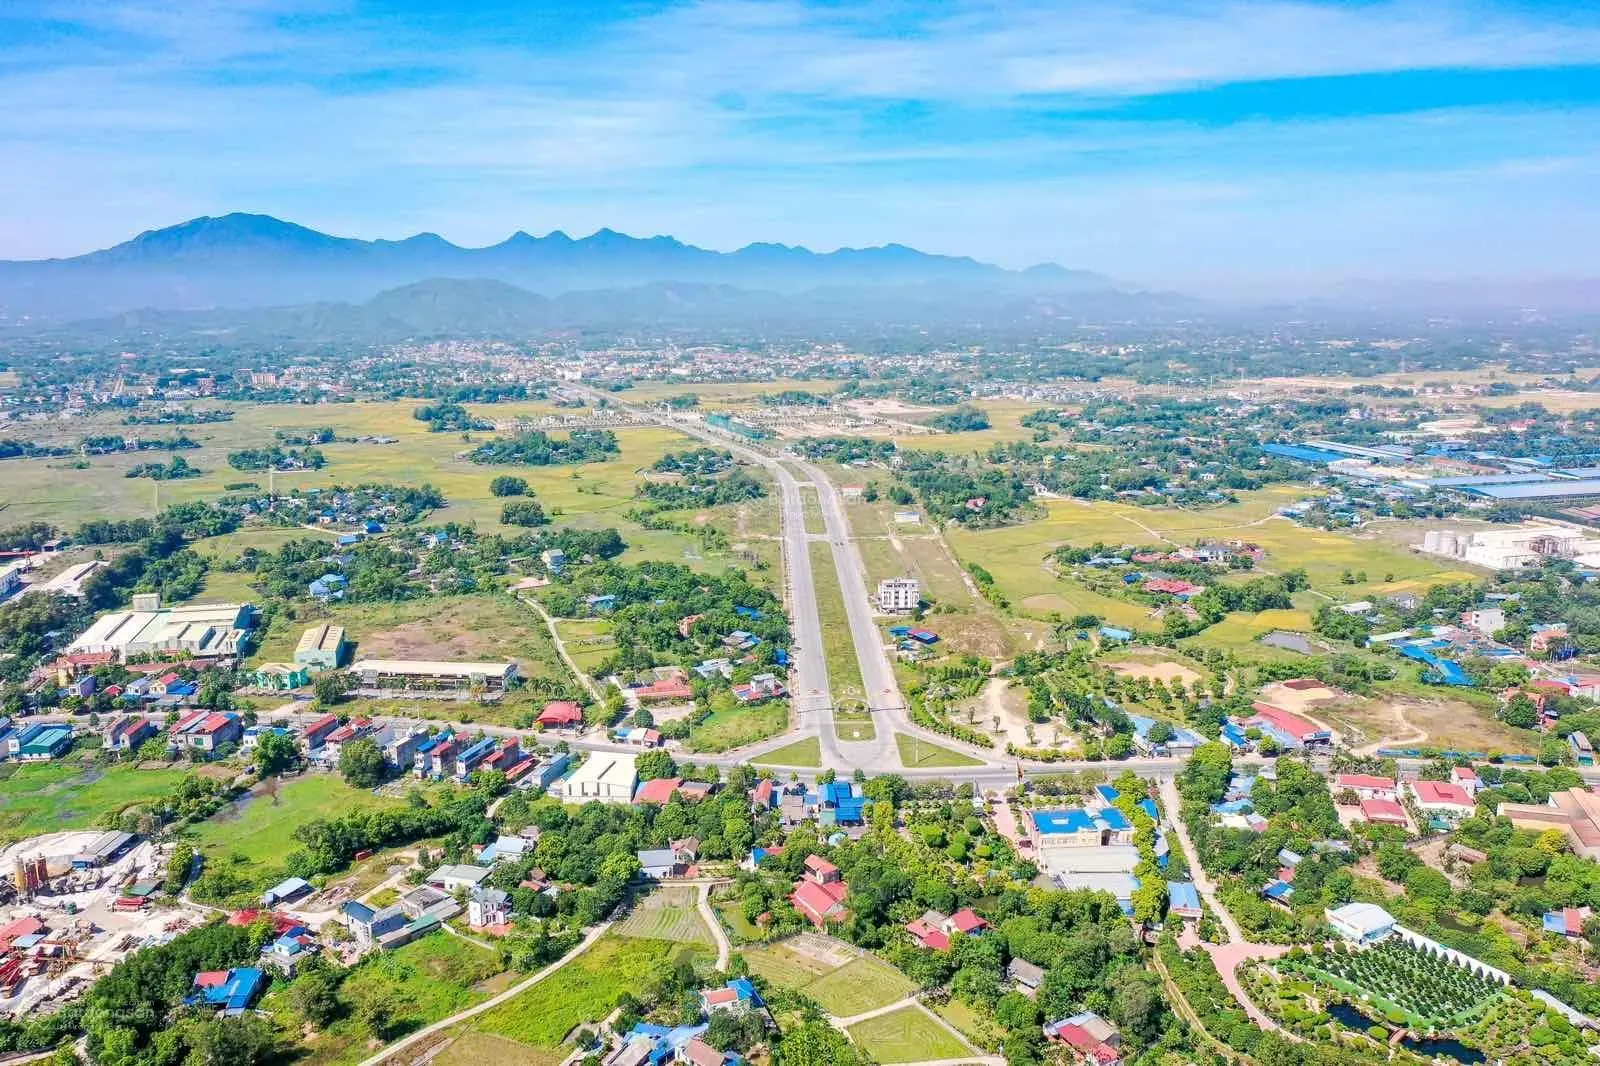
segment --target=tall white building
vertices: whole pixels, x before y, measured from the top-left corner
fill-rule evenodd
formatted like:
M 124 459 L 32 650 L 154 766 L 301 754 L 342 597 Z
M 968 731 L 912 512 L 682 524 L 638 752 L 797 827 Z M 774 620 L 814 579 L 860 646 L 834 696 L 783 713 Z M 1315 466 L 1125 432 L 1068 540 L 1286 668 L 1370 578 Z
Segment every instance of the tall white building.
M 877 604 L 880 611 L 886 613 L 907 613 L 915 610 L 920 605 L 920 583 L 914 577 L 884 579 L 879 583 L 877 591 Z

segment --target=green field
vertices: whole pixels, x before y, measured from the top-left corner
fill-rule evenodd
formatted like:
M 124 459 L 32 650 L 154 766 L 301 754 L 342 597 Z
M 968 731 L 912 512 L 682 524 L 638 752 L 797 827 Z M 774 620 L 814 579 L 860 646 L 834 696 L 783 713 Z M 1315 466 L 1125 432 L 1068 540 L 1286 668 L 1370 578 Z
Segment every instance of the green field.
M 321 405 L 207 403 L 207 407 L 234 409 L 234 421 L 182 428 L 202 446 L 181 454 L 204 475 L 183 481 L 158 483 L 123 476 L 129 467 L 151 459 L 151 453 L 109 455 L 91 458 L 84 469 L 74 469 L 75 459 L 23 459 L 7 462 L 7 519 L 14 523 L 41 520 L 71 529 L 87 515 L 123 517 L 151 516 L 171 504 L 219 497 L 232 482 L 253 481 L 267 489 L 267 473 L 236 471 L 225 462 L 229 451 L 275 443 L 274 432 L 331 426 L 339 437 L 381 435 L 399 438 L 394 445 L 335 443 L 320 446 L 328 461 L 322 470 L 277 473 L 271 480 L 277 492 L 366 482 L 431 483 L 443 491 L 448 502 L 427 521 L 473 523 L 482 532 L 518 532 L 498 523 L 503 500 L 492 496 L 487 486 L 496 474 L 509 473 L 526 478 L 534 495 L 557 522 L 592 528 L 616 526 L 630 546 L 625 560 L 657 559 L 681 561 L 699 551 L 696 540 L 679 532 L 646 530 L 621 513 L 634 506 L 639 471 L 667 452 L 691 446 L 694 440 L 663 426 L 626 427 L 616 430 L 622 454 L 606 462 L 575 466 L 497 467 L 476 465 L 460 456 L 495 433 L 432 433 L 411 415 L 423 400 Z M 29 434 L 42 443 L 76 444 L 83 435 L 133 432 L 112 412 L 70 422 L 43 424 Z M 556 413 L 550 404 L 525 402 L 468 406 L 476 414 L 494 421 Z M 230 575 L 218 575 L 216 596 L 238 592 Z M 281 535 L 274 529 L 259 534 L 270 539 Z M 757 505 L 775 508 L 769 497 Z
M 858 659 L 845 612 L 844 602 L 830 544 L 823 542 L 811 542 L 809 548 L 814 588 L 819 614 L 830 690 L 836 702 L 846 699 L 862 699 L 864 691 Z
M 292 839 L 296 829 L 312 820 L 332 818 L 352 810 L 401 805 L 401 800 L 378 796 L 369 791 L 352 788 L 335 774 L 309 773 L 279 784 L 270 780 L 235 805 L 188 830 L 187 835 L 205 856 L 208 868 L 221 863 L 250 887 L 265 888 L 280 869 L 285 857 L 300 846 Z M 266 790 L 276 787 L 275 793 Z
M 869 955 L 862 955 L 842 943 L 821 938 L 800 937 L 790 941 L 746 949 L 741 952 L 753 972 L 778 985 L 803 992 L 817 1001 L 825 1011 L 837 1017 L 849 1017 L 886 1006 L 910 995 L 916 987 L 912 981 L 888 963 Z M 805 945 L 814 939 L 830 945 L 830 950 L 847 960 L 840 966 L 836 960 L 808 953 Z
M 982 760 L 971 757 L 960 752 L 903 734 L 896 734 L 895 738 L 898 751 L 902 764 L 909 768 L 941 768 L 979 766 L 983 764 Z
M 441 931 L 392 951 L 369 956 L 354 968 L 341 987 L 340 997 L 353 1004 L 382 999 L 393 1012 L 392 1035 L 403 1035 L 488 999 L 498 984 L 493 980 L 505 969 L 498 954 Z M 341 1066 L 362 1061 L 371 1054 L 370 1035 L 354 1017 L 346 1016 L 304 1043 L 306 1054 L 300 1061 L 325 1066 Z M 287 1031 L 299 1036 L 299 1017 L 293 1013 L 288 997 L 277 984 L 262 1004 Z
M 189 771 L 165 768 L 140 769 L 130 764 L 114 764 L 103 767 L 87 765 L 77 755 L 46 763 L 7 763 L 0 767 L 0 839 L 7 842 L 49 832 L 86 828 L 99 824 L 106 815 L 144 804 L 167 794 Z
M 755 706 L 742 706 L 729 695 L 719 694 L 712 700 L 713 708 L 711 714 L 692 728 L 688 740 L 689 750 L 696 752 L 721 752 L 761 741 L 784 732 L 789 727 L 789 708 L 786 701 L 774 700 Z
M 754 758 L 751 762 L 758 765 L 808 767 L 821 767 L 820 739 L 812 736 Z
M 596 1022 L 608 1015 L 624 992 L 635 992 L 686 950 L 692 954 L 694 949 L 667 940 L 607 936 L 554 974 L 518 996 L 467 1023 L 472 1030 L 507 1038 L 536 1050 L 555 1051 L 564 1038 L 579 1025 Z
M 654 939 L 709 946 L 713 944 L 712 936 L 698 910 L 698 893 L 695 887 L 667 885 L 634 899 L 630 913 L 614 927 L 616 935 L 624 937 Z
M 972 1054 L 971 1049 L 919 1006 L 909 1006 L 857 1023 L 847 1030 L 849 1035 L 876 1063 L 895 1063 L 955 1059 Z

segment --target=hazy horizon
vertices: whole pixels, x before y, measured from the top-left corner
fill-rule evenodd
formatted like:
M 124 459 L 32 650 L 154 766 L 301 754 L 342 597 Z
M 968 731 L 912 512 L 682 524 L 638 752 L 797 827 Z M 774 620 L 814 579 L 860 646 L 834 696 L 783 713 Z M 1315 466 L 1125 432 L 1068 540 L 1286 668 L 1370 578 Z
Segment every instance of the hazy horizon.
M 760 241 L 819 250 L 897 243 L 1016 268 L 1049 261 L 1145 287 L 1214 295 L 1298 295 L 1351 279 L 1538 281 L 1600 275 L 1600 11 L 1584 4 L 1241 2 L 1196 14 L 1178 4 L 854 5 L 699 0 L 691 3 L 476 5 L 469 14 L 406 3 L 234 0 L 194 13 L 140 0 L 92 5 L 23 0 L 0 13 L 0 87 L 11 106 L 0 123 L 0 259 L 71 257 L 199 216 L 259 212 L 343 237 L 398 239 L 428 231 L 467 247 L 494 244 L 518 230 L 579 236 L 604 228 L 725 251 Z

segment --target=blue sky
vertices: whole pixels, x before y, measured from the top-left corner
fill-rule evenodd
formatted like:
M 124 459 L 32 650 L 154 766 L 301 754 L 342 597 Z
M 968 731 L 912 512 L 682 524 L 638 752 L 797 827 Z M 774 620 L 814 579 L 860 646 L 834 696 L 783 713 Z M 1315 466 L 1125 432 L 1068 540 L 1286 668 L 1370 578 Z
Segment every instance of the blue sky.
M 1018 266 L 1049 259 L 1149 285 L 1206 293 L 1297 294 L 1344 278 L 1537 278 L 1600 274 L 1600 5 L 1591 3 L 1161 2 L 1022 0 L 1007 3 L 756 0 L 627 3 L 278 0 L 6 0 L 0 13 L 0 257 L 71 255 L 197 215 L 260 210 L 345 236 L 398 237 L 428 229 L 463 244 L 493 243 L 515 230 L 664 234 L 718 249 L 766 239 L 821 248 L 896 242 Z

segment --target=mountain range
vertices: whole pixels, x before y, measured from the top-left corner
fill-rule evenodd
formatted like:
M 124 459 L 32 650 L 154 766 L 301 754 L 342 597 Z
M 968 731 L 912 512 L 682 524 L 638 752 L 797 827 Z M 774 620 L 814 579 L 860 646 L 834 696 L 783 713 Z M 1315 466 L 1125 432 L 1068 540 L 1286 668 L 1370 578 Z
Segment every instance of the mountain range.
M 1047 264 L 1016 272 L 969 258 L 927 254 L 899 244 L 821 253 L 782 244 L 757 243 L 723 254 L 664 237 L 637 238 L 606 229 L 577 240 L 559 231 L 538 238 L 520 231 L 494 246 L 466 249 L 429 232 L 396 241 L 337 237 L 266 215 L 237 213 L 201 218 L 144 233 L 113 247 L 70 258 L 0 262 L 0 321 L 68 321 L 140 311 L 199 311 L 367 301 L 383 292 L 434 279 L 488 280 L 540 296 L 665 285 L 722 286 L 789 296 L 825 288 L 956 286 L 1019 294 L 1111 292 L 1117 287 L 1100 274 Z

